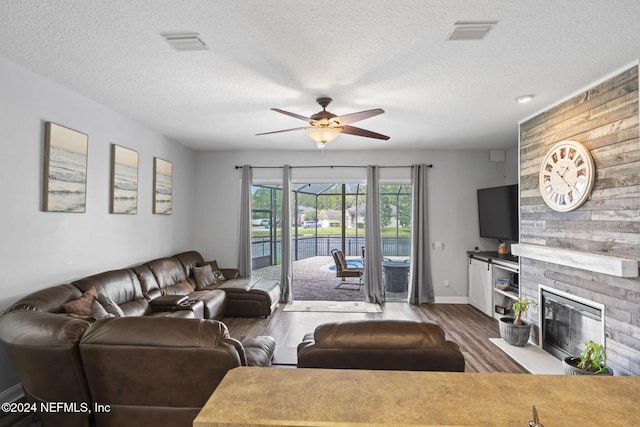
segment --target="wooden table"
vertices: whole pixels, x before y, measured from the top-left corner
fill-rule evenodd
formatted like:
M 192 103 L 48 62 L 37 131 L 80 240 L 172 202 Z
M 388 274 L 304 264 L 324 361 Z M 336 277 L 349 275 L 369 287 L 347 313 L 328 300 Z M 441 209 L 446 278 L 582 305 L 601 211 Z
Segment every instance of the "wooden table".
M 562 376 L 515 374 L 448 373 L 430 372 L 263 368 L 240 367 L 229 372 L 194 421 L 193 427 L 233 426 L 342 426 L 405 425 L 436 426 L 527 426 L 532 417 L 532 405 L 536 406 L 542 424 L 547 427 L 562 426 L 630 426 L 638 424 L 640 417 L 640 407 L 636 404 L 640 393 L 640 377 Z

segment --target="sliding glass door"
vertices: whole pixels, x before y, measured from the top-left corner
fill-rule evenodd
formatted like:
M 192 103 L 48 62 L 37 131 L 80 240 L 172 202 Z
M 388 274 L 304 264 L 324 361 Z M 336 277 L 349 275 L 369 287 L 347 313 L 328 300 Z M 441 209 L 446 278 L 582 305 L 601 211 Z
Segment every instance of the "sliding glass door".
M 295 282 L 304 275 L 296 271 L 296 261 L 309 260 L 318 257 L 316 270 L 318 282 L 326 281 L 325 287 L 334 288 L 335 272 L 331 272 L 328 267 L 333 263 L 331 249 L 341 249 L 347 258 L 356 259 L 366 256 L 365 239 L 366 184 L 336 184 L 298 183 L 292 185 L 291 199 L 293 208 L 291 253 L 293 264 L 293 294 L 296 299 Z M 281 240 L 282 233 L 281 214 L 282 185 L 253 185 L 252 191 L 252 263 L 254 274 L 275 279 L 280 278 Z M 410 253 L 411 213 L 411 186 L 406 184 L 385 184 L 380 186 L 380 203 L 381 245 L 383 257 L 388 261 L 409 263 Z M 399 286 L 395 286 L 390 298 L 406 299 L 406 286 L 404 282 Z M 388 277 L 392 272 L 409 271 L 404 269 L 391 270 L 393 266 L 387 266 Z
M 252 270 L 260 269 L 271 266 L 279 266 L 281 255 L 281 227 L 280 229 L 282 191 L 281 186 L 275 185 L 254 185 L 252 188 L 252 217 L 251 221 L 252 239 Z M 279 279 L 280 272 L 279 268 L 272 268 L 270 271 L 270 278 Z

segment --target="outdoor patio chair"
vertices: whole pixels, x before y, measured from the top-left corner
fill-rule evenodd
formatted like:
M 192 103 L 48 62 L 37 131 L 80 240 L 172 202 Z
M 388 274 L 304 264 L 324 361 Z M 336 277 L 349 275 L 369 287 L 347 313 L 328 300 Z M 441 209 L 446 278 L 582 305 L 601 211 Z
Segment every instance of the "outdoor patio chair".
M 336 277 L 340 277 L 344 283 L 339 283 L 335 288 L 337 289 L 346 284 L 355 284 L 351 282 L 345 282 L 346 277 L 358 278 L 358 291 L 363 284 L 364 274 L 364 269 L 360 268 L 348 267 L 346 259 L 343 252 L 337 249 L 332 249 L 331 253 L 334 259 L 336 268 Z

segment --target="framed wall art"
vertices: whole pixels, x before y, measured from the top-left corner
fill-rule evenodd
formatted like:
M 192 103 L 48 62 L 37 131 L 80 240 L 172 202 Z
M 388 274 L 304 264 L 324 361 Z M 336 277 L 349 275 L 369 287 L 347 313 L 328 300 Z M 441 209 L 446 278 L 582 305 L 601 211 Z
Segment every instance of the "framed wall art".
M 86 212 L 86 192 L 88 145 L 88 135 L 50 122 L 46 122 L 45 133 L 45 154 L 43 200 L 43 210 L 49 212 L 67 212 L 82 213 Z
M 153 213 L 155 214 L 172 215 L 172 182 L 173 168 L 171 162 L 155 157 L 154 158 L 154 182 L 153 205 Z
M 138 189 L 138 171 L 139 157 L 138 152 L 112 143 L 111 158 L 111 183 L 110 206 L 110 213 L 117 214 L 137 214 Z

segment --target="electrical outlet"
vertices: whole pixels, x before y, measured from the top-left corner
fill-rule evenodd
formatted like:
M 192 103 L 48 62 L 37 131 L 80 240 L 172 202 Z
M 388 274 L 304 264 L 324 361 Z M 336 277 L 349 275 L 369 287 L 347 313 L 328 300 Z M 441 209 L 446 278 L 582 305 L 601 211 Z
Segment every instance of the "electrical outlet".
M 432 249 L 439 249 L 444 250 L 444 243 L 441 241 L 435 241 L 433 242 L 432 243 Z
M 445 287 L 449 287 L 450 285 L 448 280 L 444 280 L 444 285 Z

